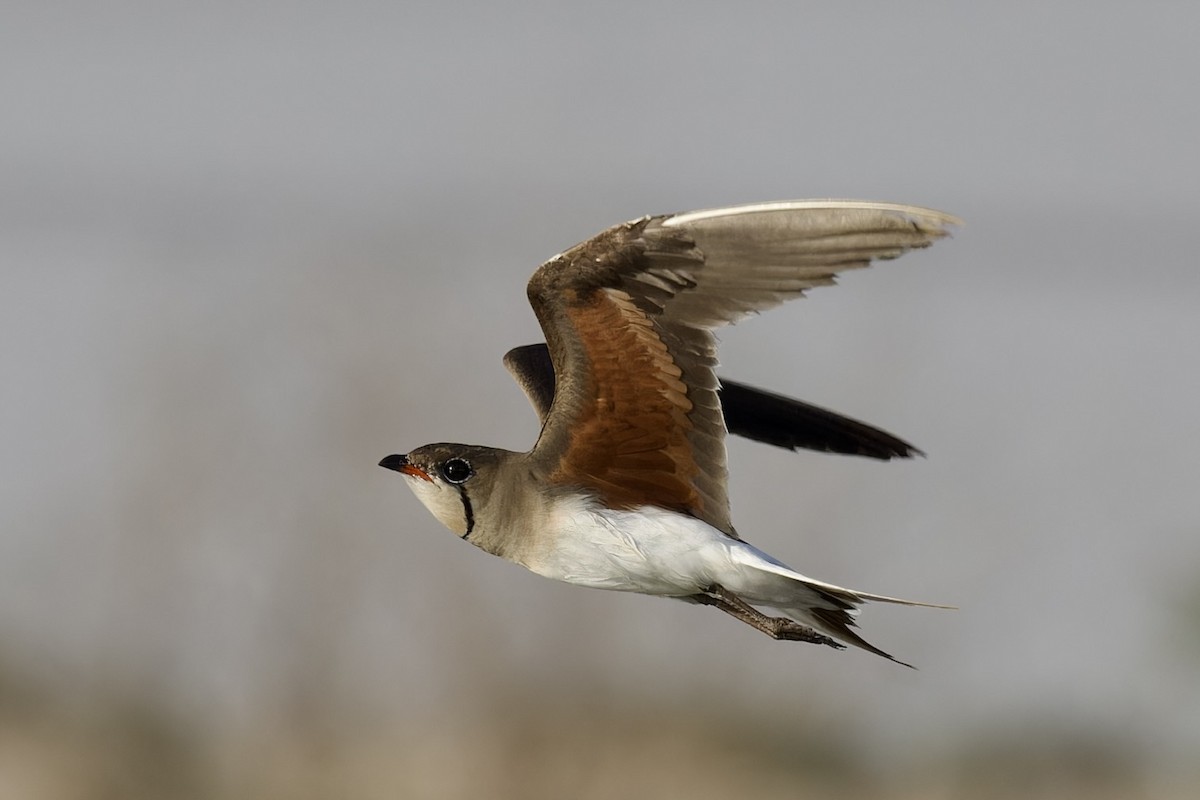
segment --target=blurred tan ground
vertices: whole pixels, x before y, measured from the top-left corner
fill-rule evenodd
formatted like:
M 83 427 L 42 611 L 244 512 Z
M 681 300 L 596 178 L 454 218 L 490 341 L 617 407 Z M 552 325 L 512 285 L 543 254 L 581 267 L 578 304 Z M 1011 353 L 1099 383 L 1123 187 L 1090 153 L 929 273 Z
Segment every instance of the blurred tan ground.
M 526 702 L 503 711 L 461 713 L 457 718 L 398 721 L 384 728 L 299 721 L 235 739 L 198 735 L 181 725 L 126 706 L 104 706 L 72 712 L 44 707 L 27 697 L 25 710 L 11 708 L 0 721 L 0 796 L 26 799 L 167 798 L 215 800 L 250 797 L 283 800 L 494 797 L 530 799 L 640 797 L 669 798 L 957 798 L 1157 798 L 1194 798 L 1200 779 L 1148 774 L 1118 742 L 1094 740 L 1087 732 L 1015 732 L 999 740 L 964 741 L 957 751 L 931 762 L 884 768 L 867 764 L 851 740 L 837 731 L 746 718 L 735 713 L 699 715 L 677 709 L 619 708 Z

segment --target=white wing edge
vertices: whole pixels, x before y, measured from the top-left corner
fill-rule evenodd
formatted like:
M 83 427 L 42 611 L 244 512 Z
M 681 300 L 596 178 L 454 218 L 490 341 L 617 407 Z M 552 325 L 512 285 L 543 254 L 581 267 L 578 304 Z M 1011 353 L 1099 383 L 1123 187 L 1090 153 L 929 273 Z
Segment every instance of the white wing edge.
M 906 216 L 917 217 L 927 221 L 931 220 L 943 225 L 961 226 L 965 224 L 961 219 L 950 214 L 933 209 L 917 206 L 884 202 L 841 199 L 820 199 L 816 200 L 781 201 L 756 203 L 686 212 L 669 217 L 660 224 L 664 227 L 679 227 L 708 219 L 777 211 L 811 209 L 855 209 L 891 212 Z

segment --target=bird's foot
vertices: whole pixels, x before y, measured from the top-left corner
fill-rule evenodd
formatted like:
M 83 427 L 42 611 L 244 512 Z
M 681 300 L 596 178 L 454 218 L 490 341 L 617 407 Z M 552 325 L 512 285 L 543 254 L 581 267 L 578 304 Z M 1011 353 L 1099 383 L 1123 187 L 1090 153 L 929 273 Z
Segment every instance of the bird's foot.
M 765 631 L 774 638 L 778 640 L 799 641 L 825 645 L 840 650 L 847 649 L 845 645 L 811 627 L 787 618 L 777 617 L 764 617 L 770 629 Z
M 722 586 L 714 584 L 700 594 L 694 595 L 689 599 L 701 604 L 714 606 L 777 640 L 809 642 L 829 646 L 836 649 L 845 649 L 845 645 L 809 626 L 784 617 L 772 617 L 764 614 Z

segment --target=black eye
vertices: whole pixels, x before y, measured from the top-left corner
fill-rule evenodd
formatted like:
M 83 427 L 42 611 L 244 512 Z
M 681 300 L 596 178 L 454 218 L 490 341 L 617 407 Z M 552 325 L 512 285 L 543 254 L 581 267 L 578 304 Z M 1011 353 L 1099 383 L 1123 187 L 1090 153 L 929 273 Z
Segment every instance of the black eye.
M 453 458 L 446 461 L 441 465 L 440 470 L 443 477 L 449 482 L 453 484 L 460 484 L 466 481 L 473 473 L 471 466 L 468 462 L 460 458 Z

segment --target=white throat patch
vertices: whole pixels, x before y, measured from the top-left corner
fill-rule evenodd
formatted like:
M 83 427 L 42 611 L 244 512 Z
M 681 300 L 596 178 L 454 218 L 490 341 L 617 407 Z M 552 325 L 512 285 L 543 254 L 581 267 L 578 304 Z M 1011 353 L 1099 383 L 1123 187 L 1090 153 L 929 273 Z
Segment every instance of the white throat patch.
M 459 488 L 446 485 L 438 481 L 431 482 L 415 476 L 405 476 L 406 482 L 417 497 L 441 523 L 459 536 L 467 535 L 469 528 L 468 512 Z

